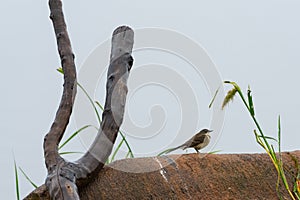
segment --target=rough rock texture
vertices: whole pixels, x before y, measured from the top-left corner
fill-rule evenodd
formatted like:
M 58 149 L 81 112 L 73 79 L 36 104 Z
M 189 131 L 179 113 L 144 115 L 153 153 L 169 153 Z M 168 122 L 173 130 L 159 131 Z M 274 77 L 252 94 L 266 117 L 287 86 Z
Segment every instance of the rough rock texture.
M 82 200 L 107 199 L 206 199 L 278 199 L 276 189 L 277 173 L 272 163 L 267 154 L 211 154 L 207 155 L 201 154 L 186 154 L 182 155 L 172 155 L 159 157 L 128 159 L 117 161 L 104 168 L 94 182 L 88 185 L 83 188 L 79 188 L 80 194 Z M 292 184 L 296 175 L 297 171 L 294 161 L 291 158 L 291 154 L 300 161 L 300 150 L 288 153 L 283 153 L 284 166 L 286 170 L 286 175 L 291 188 L 293 188 Z M 24 199 L 50 199 L 43 185 L 32 193 Z M 283 186 L 279 188 L 283 195 L 284 199 L 290 199 Z

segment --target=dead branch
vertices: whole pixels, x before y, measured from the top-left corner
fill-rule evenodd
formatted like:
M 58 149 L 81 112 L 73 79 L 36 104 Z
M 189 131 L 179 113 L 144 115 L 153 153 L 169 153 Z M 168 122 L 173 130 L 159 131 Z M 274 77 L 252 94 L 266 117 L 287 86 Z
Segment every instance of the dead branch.
M 69 183 L 71 180 L 61 177 L 62 169 L 65 165 L 65 161 L 63 159 L 58 153 L 58 145 L 64 133 L 69 121 L 76 93 L 76 70 L 74 60 L 74 55 L 72 51 L 70 40 L 67 32 L 66 23 L 65 24 L 62 8 L 62 4 L 60 0 L 49 0 L 50 14 L 50 19 L 52 20 L 57 42 L 58 49 L 64 74 L 64 85 L 62 98 L 53 123 L 50 129 L 44 140 L 44 153 L 46 166 L 48 171 L 48 175 L 46 180 L 46 184 L 53 199 L 61 199 L 68 194 L 70 194 L 70 190 L 77 190 L 76 185 Z M 64 198 L 67 199 L 79 199 L 78 195 L 67 195 L 71 198 Z M 69 189 L 62 189 L 67 188 Z
M 130 54 L 131 54 L 133 46 L 133 31 L 129 27 L 123 26 L 116 29 L 113 34 L 109 69 L 108 69 L 106 89 L 106 99 L 104 109 L 102 116 L 102 121 L 100 129 L 94 142 L 90 148 L 82 158 L 77 161 L 80 168 L 87 170 L 87 174 L 82 174 L 82 178 L 87 178 L 86 176 L 93 172 L 96 173 L 101 169 L 108 158 L 111 152 L 121 124 L 122 124 L 127 92 L 127 81 L 129 73 L 133 63 L 133 59 Z
M 106 100 L 104 110 L 102 117 L 103 120 L 98 134 L 88 152 L 80 159 L 75 163 L 66 162 L 58 153 L 58 145 L 62 137 L 69 122 L 69 119 L 71 114 L 76 92 L 76 70 L 74 60 L 74 55 L 72 51 L 71 45 L 63 15 L 61 0 L 49 0 L 49 5 L 51 13 L 50 16 L 54 26 L 59 54 L 61 59 L 61 63 L 64 73 L 64 88 L 60 105 L 53 123 L 48 134 L 44 138 L 44 149 L 45 161 L 48 172 L 48 175 L 45 184 L 52 199 L 75 200 L 79 198 L 77 187 L 88 182 L 92 181 L 92 175 L 100 171 L 103 167 L 106 160 L 109 156 L 111 152 L 121 124 L 123 120 L 127 91 L 127 81 L 133 62 L 131 55 L 133 46 L 133 33 L 132 29 L 126 26 L 122 26 L 116 29 L 113 34 L 109 70 L 108 68 L 106 91 Z

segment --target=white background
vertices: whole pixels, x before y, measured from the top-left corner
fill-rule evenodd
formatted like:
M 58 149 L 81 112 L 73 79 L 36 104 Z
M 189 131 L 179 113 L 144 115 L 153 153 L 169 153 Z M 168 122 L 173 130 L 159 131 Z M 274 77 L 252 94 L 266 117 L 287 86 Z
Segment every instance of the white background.
M 94 48 L 100 43 L 109 38 L 112 32 L 117 26 L 125 24 L 129 25 L 134 29 L 146 27 L 155 27 L 171 29 L 184 34 L 203 46 L 216 65 L 223 79 L 236 81 L 245 91 L 249 83 L 253 92 L 257 116 L 267 134 L 276 137 L 277 118 L 280 113 L 282 120 L 282 150 L 289 151 L 299 149 L 299 113 L 300 109 L 298 84 L 299 80 L 300 25 L 300 2 L 295 0 L 241 1 L 194 1 L 184 2 L 151 0 L 147 2 L 143 1 L 107 1 L 103 3 L 96 1 L 64 1 L 64 7 L 68 28 L 76 58 L 76 63 L 78 68 Z M 62 89 L 62 77 L 54 70 L 61 65 L 56 48 L 56 43 L 49 15 L 48 5 L 46 1 L 19 1 L 2 1 L 0 14 L 1 62 L 0 85 L 1 97 L 0 104 L 1 156 L 0 161 L 1 193 L 2 199 L 15 199 L 13 153 L 18 164 L 31 178 L 38 185 L 42 184 L 46 176 L 42 148 L 43 138 L 49 129 L 60 100 Z M 252 131 L 254 126 L 240 99 L 236 98 L 228 107 L 223 131 L 214 150 L 220 150 L 224 153 L 263 152 L 255 142 Z M 21 198 L 33 189 L 21 174 L 20 177 Z M 77 128 L 73 122 L 68 129 L 69 134 Z M 75 150 L 70 144 L 70 150 Z

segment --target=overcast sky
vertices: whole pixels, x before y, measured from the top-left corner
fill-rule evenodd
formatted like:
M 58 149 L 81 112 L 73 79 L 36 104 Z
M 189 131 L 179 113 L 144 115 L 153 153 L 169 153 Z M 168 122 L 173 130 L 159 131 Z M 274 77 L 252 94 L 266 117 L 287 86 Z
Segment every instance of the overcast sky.
M 246 93 L 249 84 L 253 92 L 257 117 L 267 135 L 277 137 L 277 116 L 281 114 L 282 124 L 282 150 L 289 151 L 299 149 L 299 114 L 300 108 L 298 86 L 299 81 L 300 23 L 300 2 L 296 0 L 240 1 L 235 0 L 219 1 L 194 1 L 184 2 L 152 0 L 148 2 L 142 1 L 108 1 L 104 3 L 93 1 L 64 1 L 64 10 L 73 49 L 76 56 L 76 63 L 78 71 L 99 45 L 108 40 L 116 27 L 125 24 L 131 26 L 136 32 L 137 39 L 139 31 L 147 27 L 153 27 L 183 35 L 205 49 L 207 56 L 215 66 L 222 80 L 236 81 Z M 62 94 L 62 76 L 55 71 L 60 65 L 52 24 L 49 18 L 48 2 L 44 1 L 2 1 L 0 16 L 0 25 L 2 74 L 0 72 L 0 88 L 2 92 L 0 107 L 0 130 L 2 131 L 0 183 L 3 199 L 15 199 L 13 153 L 18 164 L 37 185 L 42 185 L 46 176 L 42 146 L 44 137 L 52 122 Z M 182 117 L 184 106 L 178 105 L 176 89 L 169 90 L 168 85 L 154 81 L 153 85 L 135 90 L 126 105 L 132 122 L 142 128 L 154 122 L 163 127 L 163 133 L 174 134 Z M 253 134 L 254 125 L 238 97 L 226 109 L 225 120 L 222 132 L 212 134 L 214 143 L 205 151 L 219 150 L 223 153 L 245 153 L 262 152 L 261 148 L 256 144 Z M 180 56 L 175 56 L 155 50 L 134 51 L 136 71 L 132 71 L 131 81 L 137 80 L 134 73 L 144 74 L 142 66 L 152 65 L 159 70 L 172 65 L 184 77 L 192 76 L 187 64 L 180 60 Z M 207 107 L 211 98 L 205 79 L 211 77 L 202 77 L 197 81 L 195 77 L 181 79 L 188 80 L 188 84 L 194 91 L 199 116 L 189 116 L 189 120 L 198 123 L 190 125 L 195 131 L 211 125 L 211 111 Z M 158 143 L 153 137 L 143 137 L 136 133 L 129 133 L 133 148 L 139 156 L 152 156 L 169 145 L 176 145 L 193 135 L 193 131 L 186 133 L 176 133 L 181 139 L 172 138 L 173 143 L 167 142 L 170 138 L 162 133 Z M 21 174 L 19 177 L 22 198 L 33 189 Z M 103 104 L 104 80 L 99 78 L 95 84 L 99 93 L 93 95 Z M 72 142 L 66 150 L 78 151 L 86 148 L 79 139 Z M 69 135 L 81 126 L 73 119 L 67 131 Z M 175 77 L 166 72 L 165 77 L 171 80 Z M 108 62 L 108 57 L 100 63 L 104 67 Z M 150 36 L 146 39 L 151 42 L 156 40 Z M 109 55 L 109 45 L 105 54 Z M 145 76 L 151 81 L 151 76 Z M 186 67 L 182 70 L 179 66 Z M 225 87 L 226 91 L 231 88 Z

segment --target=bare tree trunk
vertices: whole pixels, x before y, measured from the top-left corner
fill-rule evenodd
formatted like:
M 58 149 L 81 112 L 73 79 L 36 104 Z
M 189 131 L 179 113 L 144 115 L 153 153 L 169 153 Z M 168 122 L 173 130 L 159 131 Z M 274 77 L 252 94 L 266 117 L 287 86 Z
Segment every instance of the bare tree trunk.
M 66 162 L 58 153 L 58 146 L 68 124 L 72 109 L 76 93 L 76 70 L 74 60 L 74 55 L 72 51 L 71 45 L 63 15 L 61 0 L 49 0 L 49 5 L 51 13 L 50 17 L 53 23 L 57 41 L 58 49 L 61 60 L 62 68 L 64 72 L 64 88 L 60 105 L 53 123 L 48 134 L 44 138 L 44 149 L 45 161 L 48 173 L 45 185 L 49 191 L 50 197 L 53 199 L 75 200 L 79 198 L 77 187 L 87 182 L 91 181 L 92 175 L 98 172 L 102 169 L 106 160 L 111 152 L 121 124 L 122 124 L 127 92 L 127 81 L 133 62 L 131 55 L 133 44 L 133 31 L 129 27 L 123 26 L 116 29 L 113 34 L 109 69 L 108 70 L 106 90 L 106 99 L 104 111 L 102 117 L 103 120 L 98 134 L 88 152 L 75 163 Z

